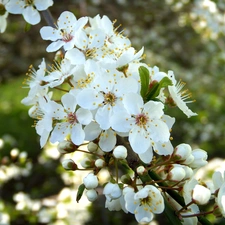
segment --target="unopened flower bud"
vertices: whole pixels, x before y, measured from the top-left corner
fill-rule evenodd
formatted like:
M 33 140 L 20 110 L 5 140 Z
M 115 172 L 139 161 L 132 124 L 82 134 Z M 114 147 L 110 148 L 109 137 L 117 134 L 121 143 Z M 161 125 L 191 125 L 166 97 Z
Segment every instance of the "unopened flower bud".
M 183 170 L 182 166 L 174 164 L 172 168 L 169 172 L 167 177 L 169 180 L 178 181 L 182 181 L 184 178 L 186 174 L 184 168 Z
M 89 159 L 90 158 L 84 158 L 80 161 L 80 165 L 84 168 L 86 169 L 89 168 L 93 167 L 92 161 L 94 161 Z
M 186 175 L 185 175 L 184 179 L 190 179 L 193 175 L 194 172 L 193 171 L 189 166 L 185 166 L 181 167 L 184 169 Z
M 93 189 L 97 187 L 98 185 L 98 180 L 97 176 L 92 173 L 89 173 L 83 180 L 84 186 L 85 184 L 86 189 Z
M 91 202 L 94 202 L 98 197 L 97 191 L 93 189 L 89 189 L 91 190 L 87 190 L 86 195 L 87 199 Z
M 96 152 L 98 149 L 98 145 L 93 142 L 89 142 L 87 146 L 88 151 L 92 152 Z
M 206 151 L 205 151 L 201 149 L 196 149 L 192 151 L 192 154 L 194 158 L 193 162 L 189 165 L 192 168 L 199 168 L 206 165 L 208 163 L 207 160 L 208 155 L 207 155 Z
M 144 166 L 139 166 L 136 170 L 138 175 L 142 175 L 147 174 L 148 171 L 146 170 Z
M 193 192 L 193 193 L 192 197 L 195 203 L 197 203 L 199 205 L 203 205 L 207 203 L 208 203 L 209 200 L 211 196 L 211 191 L 207 188 L 201 185 L 198 185 L 198 184 L 194 187 Z
M 181 144 L 180 144 L 177 146 L 176 147 L 174 152 L 174 156 L 178 156 L 177 157 L 179 161 L 182 160 L 180 161 L 187 159 L 191 154 L 192 150 L 190 145 L 183 143 Z
M 122 191 L 118 184 L 116 183 L 114 183 L 108 182 L 105 186 L 103 190 L 103 194 L 105 195 L 106 199 L 108 199 L 110 201 L 116 199 L 117 199 L 122 195 Z
M 73 170 L 74 171 L 78 168 L 75 162 L 71 159 L 65 159 L 64 161 L 63 159 L 62 165 L 64 169 L 69 170 Z
M 97 159 L 95 162 L 95 166 L 98 168 L 103 168 L 105 165 L 105 161 L 101 159 Z
M 127 156 L 127 149 L 122 145 L 120 145 L 116 147 L 115 148 L 113 151 L 113 156 L 117 159 L 125 159 Z
M 65 141 L 60 142 L 57 147 L 58 151 L 62 154 L 70 153 L 75 151 L 77 149 L 76 147 L 72 142 L 64 140 Z
M 132 184 L 132 180 L 130 176 L 127 174 L 123 175 L 122 175 L 120 179 L 122 183 L 127 184 Z

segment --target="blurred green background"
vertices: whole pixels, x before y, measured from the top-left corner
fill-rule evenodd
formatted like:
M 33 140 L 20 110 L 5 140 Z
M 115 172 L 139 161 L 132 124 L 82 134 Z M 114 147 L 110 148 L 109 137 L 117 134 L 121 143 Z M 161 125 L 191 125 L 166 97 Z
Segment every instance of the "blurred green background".
M 201 148 L 207 151 L 210 159 L 217 157 L 225 158 L 225 106 L 224 102 L 225 90 L 225 23 L 218 15 L 225 15 L 225 6 L 224 1 L 207 1 L 212 3 L 209 7 L 199 4 L 204 1 L 148 0 L 85 0 L 55 0 L 55 5 L 50 10 L 54 18 L 58 18 L 61 12 L 68 10 L 74 12 L 77 17 L 85 16 L 106 15 L 112 20 L 117 19 L 117 25 L 121 24 L 125 34 L 129 37 L 135 48 L 139 49 L 144 45 L 146 56 L 146 62 L 152 66 L 156 65 L 163 71 L 173 70 L 177 79 L 186 82 L 186 87 L 192 94 L 196 102 L 189 105 L 192 110 L 199 115 L 189 119 L 178 109 L 168 109 L 167 114 L 177 117 L 172 133 L 174 146 L 183 142 L 188 143 L 192 146 Z M 40 149 L 38 136 L 32 126 L 34 121 L 28 116 L 28 107 L 23 106 L 20 102 L 28 93 L 28 89 L 24 88 L 22 83 L 29 65 L 33 64 L 36 69 L 44 57 L 50 65 L 55 54 L 46 54 L 45 50 L 48 43 L 42 40 L 39 34 L 40 27 L 46 25 L 43 19 L 40 24 L 31 27 L 29 31 L 25 32 L 25 23 L 21 15 L 14 15 L 10 14 L 8 18 L 8 25 L 5 33 L 0 34 L 0 166 L 0 215 L 2 211 L 1 225 L 6 224 L 18 225 L 33 224 L 77 225 L 86 223 L 88 225 L 100 224 L 107 225 L 137 224 L 132 216 L 111 212 L 104 209 L 104 200 L 100 199 L 94 208 L 89 207 L 91 212 L 98 215 L 93 217 L 85 215 L 81 219 L 76 211 L 78 204 L 73 203 L 75 194 L 69 191 L 77 186 L 73 174 L 63 171 L 60 164 L 60 158 L 57 154 L 55 149 L 46 152 Z M 63 209 L 53 209 L 56 204 L 64 204 L 75 217 L 71 219 L 68 213 L 61 216 Z M 218 11 L 214 13 L 210 11 L 215 5 Z M 59 193 L 65 197 L 59 198 Z

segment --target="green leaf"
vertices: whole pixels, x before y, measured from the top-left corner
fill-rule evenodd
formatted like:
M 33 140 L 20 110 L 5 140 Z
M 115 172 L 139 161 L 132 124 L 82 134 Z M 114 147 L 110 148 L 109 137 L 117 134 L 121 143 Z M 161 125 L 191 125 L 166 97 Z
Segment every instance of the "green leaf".
M 171 80 L 167 77 L 165 77 L 159 82 L 153 83 L 153 84 L 148 93 L 147 94 L 146 99 L 147 101 L 155 99 L 159 94 L 161 89 L 161 88 L 165 88 L 165 87 L 173 85 Z
M 148 91 L 149 87 L 149 81 L 150 77 L 149 76 L 149 72 L 147 68 L 143 66 L 140 66 L 138 70 L 139 70 L 139 74 L 141 83 L 141 92 L 140 90 L 142 98 L 144 99 Z
M 77 196 L 76 195 L 76 200 L 78 203 L 81 198 L 85 189 L 85 185 L 83 184 L 81 184 L 78 189 Z
M 165 213 L 168 220 L 169 220 L 170 224 L 181 225 L 182 225 L 182 223 L 180 219 L 179 219 L 175 213 L 174 209 L 172 207 L 169 203 L 166 198 L 164 198 L 165 208 L 164 213 Z

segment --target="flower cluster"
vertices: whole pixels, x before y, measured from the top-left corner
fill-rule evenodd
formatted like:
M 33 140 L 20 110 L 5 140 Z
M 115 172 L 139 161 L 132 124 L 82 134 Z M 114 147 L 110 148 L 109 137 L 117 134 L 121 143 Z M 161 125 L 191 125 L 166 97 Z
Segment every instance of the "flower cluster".
M 221 34 L 225 32 L 224 6 L 225 7 L 224 1 L 221 1 L 215 2 L 211 0 L 196 0 L 194 4 L 195 4 L 193 8 L 191 16 L 194 21 L 193 25 L 195 29 L 199 31 L 200 30 L 204 32 L 204 36 L 207 38 L 215 39 Z
M 56 52 L 54 64 L 48 68 L 44 58 L 36 71 L 33 67 L 28 70 L 26 83 L 30 89 L 27 97 L 22 100 L 23 104 L 30 105 L 29 115 L 35 119 L 35 129 L 40 138 L 40 144 L 43 148 L 48 140 L 54 144 L 58 144 L 58 151 L 63 154 L 79 151 L 85 152 L 87 156 L 79 164 L 72 159 L 65 159 L 62 164 L 65 169 L 74 171 L 85 169 L 90 171 L 79 188 L 77 196 L 78 202 L 85 191 L 89 201 L 93 202 L 98 196 L 99 179 L 98 175 L 103 168 L 109 171 L 110 177 L 104 186 L 103 193 L 106 198 L 105 207 L 112 211 L 122 210 L 127 213 L 133 213 L 137 221 L 142 224 L 148 223 L 154 218 L 154 214 L 162 213 L 169 201 L 178 215 L 177 219 L 180 223 L 181 217 L 184 224 L 197 224 L 197 217 L 200 212 L 198 205 L 206 204 L 210 198 L 216 198 L 216 204 L 215 209 L 219 207 L 223 216 L 225 209 L 223 198 L 225 189 L 224 182 L 218 183 L 218 177 L 225 177 L 217 172 L 214 176 L 214 183 L 210 187 L 194 178 L 196 171 L 207 163 L 207 155 L 205 151 L 200 149 L 193 149 L 187 144 L 180 144 L 174 148 L 172 144 L 171 129 L 176 119 L 165 114 L 165 106 L 177 106 L 189 117 L 197 115 L 188 108 L 190 93 L 183 89 L 184 83 L 176 80 L 173 71 L 161 72 L 157 66 L 151 67 L 142 62 L 144 48 L 138 51 L 132 46 L 130 41 L 107 16 L 84 17 L 77 19 L 73 13 L 66 11 L 59 16 L 55 27 L 45 26 L 40 29 L 41 38 L 52 42 L 47 47 L 47 52 Z M 119 172 L 120 165 L 125 165 L 126 169 Z M 45 9 L 50 5 L 50 1 L 45 5 Z M 85 145 L 87 150 L 79 149 Z M 175 198 L 178 194 L 182 199 Z M 37 4 L 35 8 L 39 9 Z

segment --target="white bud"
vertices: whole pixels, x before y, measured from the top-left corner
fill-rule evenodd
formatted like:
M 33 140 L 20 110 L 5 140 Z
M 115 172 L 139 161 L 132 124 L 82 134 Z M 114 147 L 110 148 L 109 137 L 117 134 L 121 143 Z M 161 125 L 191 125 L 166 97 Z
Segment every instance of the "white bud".
M 87 199 L 91 202 L 94 202 L 98 197 L 97 191 L 93 189 L 89 189 L 91 190 L 87 190 L 86 195 Z
M 204 205 L 204 204 L 208 203 L 209 200 L 211 196 L 211 191 L 207 188 L 201 185 L 198 184 L 194 187 L 192 197 L 196 204 L 197 203 L 199 205 Z
M 101 159 L 97 159 L 95 162 L 95 166 L 98 168 L 103 168 L 105 165 L 105 161 Z
M 115 148 L 113 151 L 113 156 L 118 159 L 125 159 L 127 156 L 127 150 L 124 146 L 120 145 L 116 147 Z
M 193 171 L 189 166 L 185 166 L 181 167 L 184 169 L 186 175 L 185 175 L 184 179 L 190 179 L 193 175 L 194 172 Z
M 192 151 L 192 154 L 194 158 L 194 160 L 189 166 L 193 168 L 199 168 L 206 165 L 208 163 L 207 160 L 208 155 L 207 155 L 206 151 L 205 151 L 201 149 L 196 149 Z
M 177 146 L 176 146 L 175 150 L 174 155 L 179 157 L 179 160 L 184 160 L 188 158 L 191 154 L 192 150 L 190 145 L 183 143 L 181 144 Z
M 97 176 L 92 173 L 89 173 L 83 180 L 84 186 L 85 184 L 86 189 L 93 189 L 97 187 L 98 185 L 98 180 Z
M 60 142 L 57 147 L 58 151 L 62 154 L 70 153 L 75 151 L 76 150 L 75 146 L 72 142 L 64 140 L 65 141 Z
M 85 168 L 90 168 L 92 165 L 92 160 L 91 160 L 88 158 L 84 158 L 80 161 L 80 165 L 84 168 L 87 169 Z
M 103 190 L 103 194 L 105 195 L 107 200 L 111 201 L 112 200 L 117 199 L 122 195 L 122 191 L 117 183 L 114 184 L 109 182 L 110 183 L 107 183 Z
M 190 156 L 186 158 L 187 159 L 183 161 L 182 164 L 189 165 L 194 161 L 194 156 L 191 154 L 192 155 L 188 155 Z
M 172 169 L 169 172 L 167 177 L 169 180 L 178 181 L 182 181 L 186 175 L 185 170 L 181 167 L 183 166 L 174 164 Z
M 147 173 L 147 171 L 144 166 L 139 166 L 136 170 L 138 175 L 144 175 L 142 174 Z
M 62 165 L 64 169 L 69 170 L 73 170 L 73 171 L 77 169 L 77 165 L 76 164 L 72 159 L 65 159 L 64 161 L 63 159 Z
M 89 142 L 87 146 L 88 151 L 92 152 L 96 152 L 98 149 L 98 145 L 93 142 Z

